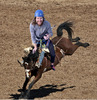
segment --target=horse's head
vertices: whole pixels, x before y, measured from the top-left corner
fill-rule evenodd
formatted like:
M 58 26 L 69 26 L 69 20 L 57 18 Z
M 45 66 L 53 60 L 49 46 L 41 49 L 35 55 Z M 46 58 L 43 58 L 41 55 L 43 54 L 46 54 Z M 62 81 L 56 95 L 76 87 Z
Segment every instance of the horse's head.
M 29 52 L 28 56 L 24 57 L 22 57 L 23 61 L 23 65 L 25 69 L 26 75 L 28 78 L 31 77 L 31 70 L 35 70 L 36 67 L 35 66 L 36 61 L 38 60 L 39 54 L 38 49 L 33 55 L 32 50 L 30 50 L 30 54 Z

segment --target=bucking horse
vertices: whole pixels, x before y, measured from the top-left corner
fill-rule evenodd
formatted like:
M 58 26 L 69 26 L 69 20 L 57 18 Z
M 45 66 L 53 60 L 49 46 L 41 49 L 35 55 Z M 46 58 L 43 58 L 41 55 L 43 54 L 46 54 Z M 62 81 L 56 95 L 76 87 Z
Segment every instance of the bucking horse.
M 22 57 L 23 60 L 22 63 L 18 60 L 19 64 L 24 67 L 25 71 L 25 81 L 22 88 L 21 94 L 19 98 L 27 98 L 25 99 L 29 98 L 30 92 L 31 89 L 34 84 L 41 78 L 43 73 L 48 71 L 52 69 L 50 65 L 51 65 L 49 53 L 47 53 L 49 52 L 45 53 L 45 57 L 43 58 L 42 65 L 40 68 L 37 68 L 37 66 L 35 66 L 36 63 L 39 58 L 39 49 L 37 49 L 37 50 L 33 55 L 33 47 L 30 47 L 29 52 L 26 56 Z M 51 40 L 53 43 L 55 50 L 55 56 L 56 54 L 54 65 L 56 66 L 64 56 L 68 55 L 72 55 L 77 49 L 77 48 L 81 46 L 85 48 L 89 46 L 89 43 L 84 43 L 80 42 L 80 38 L 78 37 L 77 37 L 73 39 L 72 37 L 73 31 L 72 29 L 73 23 L 69 21 L 65 21 L 65 22 L 59 25 L 57 29 L 57 36 L 56 36 Z M 68 35 L 68 38 L 63 37 L 63 29 L 67 31 Z M 30 80 L 32 76 L 35 76 L 31 83 L 29 85 L 27 91 L 26 89 L 27 85 Z

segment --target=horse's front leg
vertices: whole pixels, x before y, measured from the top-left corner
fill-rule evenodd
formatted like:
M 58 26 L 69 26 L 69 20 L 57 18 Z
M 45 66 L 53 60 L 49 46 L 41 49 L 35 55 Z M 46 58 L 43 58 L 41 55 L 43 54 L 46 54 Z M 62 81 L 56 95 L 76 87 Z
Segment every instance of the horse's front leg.
M 23 85 L 21 94 L 19 98 L 20 98 L 20 99 L 24 97 L 26 93 L 26 87 L 28 83 L 33 75 L 31 72 L 32 71 L 27 71 L 26 69 L 25 73 L 25 77 L 26 75 L 25 81 Z
M 38 73 L 30 84 L 27 91 L 25 96 L 24 99 L 25 99 L 29 98 L 30 92 L 31 89 L 34 84 L 41 78 L 42 74 L 43 73 Z
M 30 80 L 31 79 L 26 77 L 25 81 L 22 88 L 21 94 L 19 98 L 20 99 L 24 97 L 26 92 L 26 87 L 28 83 Z
M 26 87 L 28 83 L 30 80 L 31 79 L 26 77 L 25 81 L 23 85 L 22 91 L 25 91 L 26 89 Z

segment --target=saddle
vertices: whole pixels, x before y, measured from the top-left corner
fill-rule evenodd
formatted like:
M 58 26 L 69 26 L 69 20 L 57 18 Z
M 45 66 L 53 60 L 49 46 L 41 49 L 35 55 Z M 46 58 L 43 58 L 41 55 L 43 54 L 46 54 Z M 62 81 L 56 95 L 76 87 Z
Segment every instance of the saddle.
M 24 52 L 26 56 L 30 53 L 31 50 L 33 50 L 33 47 L 28 47 L 24 49 Z M 42 51 L 45 51 L 46 53 L 50 53 L 49 49 L 47 48 L 42 48 Z
M 39 53 L 40 51 L 40 50 L 45 52 L 46 53 L 50 53 L 49 49 L 46 47 L 48 43 L 48 46 L 50 41 L 50 40 L 47 41 L 40 39 L 40 42 L 38 43 Z M 24 49 L 24 52 L 27 56 L 30 52 L 30 50 L 33 50 L 33 47 L 28 47 Z

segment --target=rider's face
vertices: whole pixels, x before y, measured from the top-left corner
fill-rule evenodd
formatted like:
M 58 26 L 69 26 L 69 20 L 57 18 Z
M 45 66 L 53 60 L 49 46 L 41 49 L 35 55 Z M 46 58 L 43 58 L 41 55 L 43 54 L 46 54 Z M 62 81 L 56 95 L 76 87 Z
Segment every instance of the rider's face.
M 43 21 L 43 17 L 36 17 L 36 22 L 40 27 L 42 25 Z

